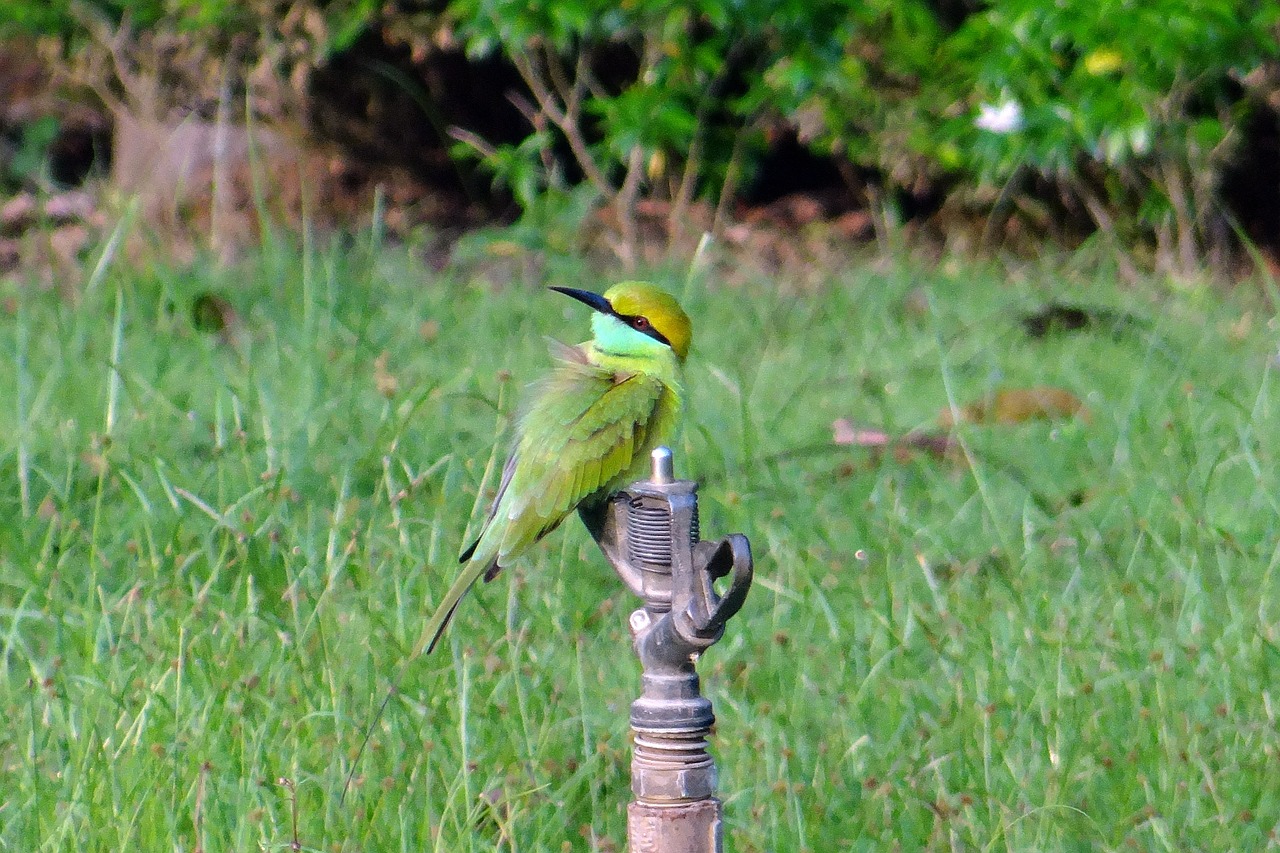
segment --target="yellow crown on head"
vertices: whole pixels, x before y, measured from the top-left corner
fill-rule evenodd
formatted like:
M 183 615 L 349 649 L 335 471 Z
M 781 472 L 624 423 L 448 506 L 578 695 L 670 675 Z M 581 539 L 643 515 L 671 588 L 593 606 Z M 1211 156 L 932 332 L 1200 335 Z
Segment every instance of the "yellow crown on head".
M 692 340 L 692 327 L 690 319 L 673 296 L 652 284 L 645 282 L 630 281 L 616 284 L 604 293 L 604 298 L 608 301 L 614 312 L 623 317 L 642 317 L 647 319 L 654 330 L 664 338 L 681 361 L 687 357 Z

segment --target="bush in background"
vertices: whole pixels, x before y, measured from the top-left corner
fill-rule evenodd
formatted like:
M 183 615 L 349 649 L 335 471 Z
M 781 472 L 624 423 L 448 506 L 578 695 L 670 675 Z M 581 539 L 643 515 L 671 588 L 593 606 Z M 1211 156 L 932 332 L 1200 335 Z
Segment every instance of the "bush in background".
M 1166 0 L 1042 3 L 1026 0 L 1006 0 L 968 19 L 946 47 L 967 72 L 979 100 L 1019 112 L 1022 120 L 1007 132 L 989 132 L 961 120 L 942 127 L 963 174 L 987 187 L 1018 186 L 1019 176 L 1028 172 L 1044 178 L 1087 209 L 1097 227 L 1126 241 L 1155 240 L 1158 266 L 1190 274 L 1204 251 L 1223 250 L 1231 232 L 1220 194 L 1223 172 L 1241 151 L 1243 123 L 1262 102 L 1249 91 L 1249 76 L 1276 58 L 1276 30 L 1280 6 L 1227 0 Z
M 1275 81 L 1280 7 L 1237 0 L 1083 0 L 998 2 L 709 0 L 680 8 L 657 2 L 461 0 L 439 5 L 354 0 L 297 4 L 162 2 L 77 4 L 21 0 L 0 13 L 0 29 L 57 33 L 69 43 L 86 39 L 85 17 L 106 18 L 118 26 L 159 28 L 242 50 L 245 68 L 295 81 L 369 31 L 412 44 L 413 55 L 462 48 L 474 60 L 499 58 L 513 66 L 524 86 L 490 96 L 508 100 L 523 118 L 523 130 L 512 139 L 496 139 L 465 125 L 449 127 L 455 158 L 481 163 L 527 212 L 563 201 L 578 209 L 584 185 L 609 211 L 623 258 L 634 258 L 642 203 L 659 212 L 668 233 L 718 228 L 779 133 L 791 133 L 814 154 L 831 158 L 847 185 L 883 227 L 899 220 L 903 198 L 935 197 L 944 213 L 988 218 L 983 242 L 994 245 L 1011 217 L 1063 236 L 1059 221 L 1071 218 L 1124 247 L 1145 247 L 1154 267 L 1189 274 L 1207 254 L 1221 261 L 1234 241 L 1234 222 L 1221 194 L 1223 173 L 1242 155 L 1246 122 L 1280 90 Z

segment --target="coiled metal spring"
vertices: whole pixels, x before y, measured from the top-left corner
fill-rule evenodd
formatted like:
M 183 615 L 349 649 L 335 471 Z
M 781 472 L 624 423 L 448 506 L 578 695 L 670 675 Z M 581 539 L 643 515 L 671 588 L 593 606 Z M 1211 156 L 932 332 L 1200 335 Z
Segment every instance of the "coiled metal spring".
M 627 515 L 627 547 L 629 560 L 634 563 L 642 563 L 654 566 L 669 567 L 672 563 L 672 519 L 670 506 L 667 502 L 638 497 L 630 502 Z M 690 544 L 695 543 L 699 540 L 699 521 L 697 508 L 694 504 Z

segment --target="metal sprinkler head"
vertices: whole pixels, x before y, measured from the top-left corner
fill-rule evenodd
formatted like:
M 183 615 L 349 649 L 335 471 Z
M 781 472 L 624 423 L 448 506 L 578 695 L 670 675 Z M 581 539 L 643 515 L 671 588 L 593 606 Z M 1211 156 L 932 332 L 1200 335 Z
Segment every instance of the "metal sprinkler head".
M 671 449 L 661 446 L 652 452 L 651 479 L 634 483 L 602 506 L 581 512 L 583 520 L 620 578 L 644 603 L 628 621 L 642 666 L 643 694 L 631 706 L 633 735 L 632 789 L 635 797 L 628 810 L 630 853 L 718 853 L 721 849 L 721 802 L 714 797 L 718 775 L 707 745 L 715 718 L 710 701 L 702 696 L 694 660 L 722 637 L 726 621 L 740 610 L 752 581 L 753 563 L 747 537 L 736 533 L 713 542 L 700 541 L 696 482 L 675 479 Z M 730 582 L 722 596 L 714 587 L 714 581 L 728 577 Z

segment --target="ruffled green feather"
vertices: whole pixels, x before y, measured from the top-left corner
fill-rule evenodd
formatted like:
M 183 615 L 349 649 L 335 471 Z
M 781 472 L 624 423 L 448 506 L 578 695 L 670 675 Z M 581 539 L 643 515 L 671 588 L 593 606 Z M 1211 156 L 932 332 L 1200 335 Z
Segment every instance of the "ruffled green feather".
M 648 337 L 636 353 L 605 352 L 593 344 L 552 349 L 558 363 L 552 374 L 537 386 L 529 408 L 519 422 L 515 445 L 492 509 L 476 542 L 461 555 L 465 567 L 443 599 L 422 633 L 428 653 L 434 648 L 462 597 L 482 575 L 488 580 L 561 522 L 580 505 L 601 500 L 647 473 L 649 454 L 660 442 L 669 441 L 679 416 L 680 365 L 670 349 L 654 350 Z

